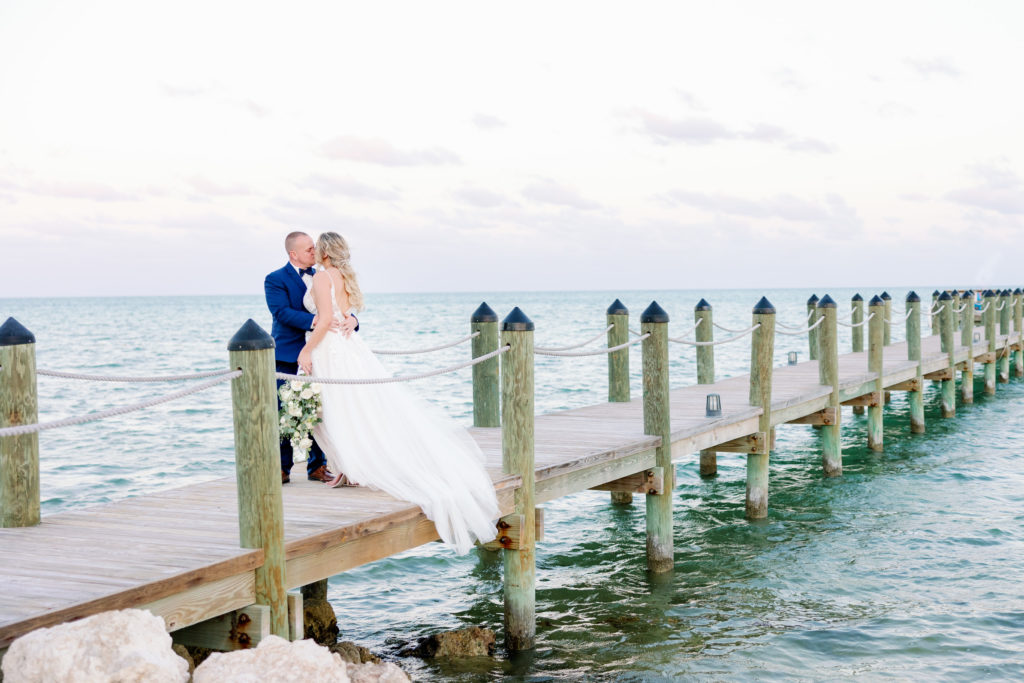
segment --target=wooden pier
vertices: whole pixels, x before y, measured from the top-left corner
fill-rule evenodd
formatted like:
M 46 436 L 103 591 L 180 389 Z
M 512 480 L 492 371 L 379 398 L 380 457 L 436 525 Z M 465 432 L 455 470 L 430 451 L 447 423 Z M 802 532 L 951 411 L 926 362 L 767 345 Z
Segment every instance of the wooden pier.
M 943 416 L 956 414 L 955 372 L 964 373 L 963 400 L 973 400 L 973 370 L 982 363 L 987 393 L 1009 377 L 1009 354 L 1015 353 L 1014 375 L 1024 375 L 1021 347 L 1021 292 L 991 295 L 981 327 L 951 292 L 936 296 L 930 336 L 921 336 L 922 318 L 932 307 L 910 293 L 904 312 L 908 341 L 886 345 L 886 326 L 900 323 L 889 302 L 875 296 L 865 310 L 858 295 L 852 303 L 854 325 L 864 321 L 868 349 L 840 354 L 837 345 L 837 305 L 827 296 L 815 302 L 811 315 L 813 361 L 772 367 L 776 312 L 765 299 L 754 306 L 750 374 L 714 381 L 710 307 L 703 299 L 695 310 L 701 359 L 699 384 L 668 390 L 667 314 L 655 303 L 640 317 L 643 349 L 643 397 L 629 397 L 627 349 L 609 352 L 609 403 L 533 416 L 533 324 L 517 309 L 505 319 L 499 340 L 509 351 L 474 367 L 476 427 L 469 430 L 485 454 L 502 513 L 492 545 L 506 555 L 506 642 L 511 650 L 531 648 L 534 638 L 534 547 L 544 530 L 536 505 L 587 489 L 610 491 L 619 504 L 637 494 L 647 499 L 647 555 L 651 571 L 669 571 L 673 566 L 671 502 L 675 462 L 700 454 L 702 475 L 713 474 L 715 452 L 743 453 L 748 457 L 747 516 L 755 519 L 769 513 L 769 457 L 777 427 L 788 423 L 822 426 L 824 477 L 843 472 L 839 437 L 843 405 L 868 408 L 869 446 L 881 450 L 885 391 L 911 391 L 911 423 L 889 426 L 908 433 L 925 431 L 921 393 L 927 380 L 942 382 Z M 417 506 L 365 488 L 330 489 L 303 479 L 282 488 L 277 478 L 276 420 L 267 424 L 255 413 L 277 409 L 269 395 L 271 347 L 251 328 L 232 342 L 231 367 L 243 370 L 233 381 L 239 476 L 157 493 L 92 508 L 38 517 L 38 491 L 32 505 L 32 476 L 38 486 L 37 436 L 1 436 L 0 500 L 5 514 L 0 543 L 0 652 L 23 633 L 108 610 L 135 607 L 158 613 L 179 639 L 221 616 L 247 610 L 257 621 L 243 641 L 225 639 L 225 647 L 245 647 L 270 632 L 301 638 L 301 599 L 294 589 L 438 539 L 436 531 Z M 0 428 L 35 421 L 34 355 L 33 343 L 0 331 Z M 498 317 L 484 305 L 472 316 L 474 358 L 499 348 Z M 628 312 L 617 300 L 607 314 L 609 348 L 627 343 Z M 721 416 L 707 417 L 707 395 L 721 397 Z M 265 501 L 256 513 L 248 499 Z M 284 512 L 275 518 L 274 499 Z

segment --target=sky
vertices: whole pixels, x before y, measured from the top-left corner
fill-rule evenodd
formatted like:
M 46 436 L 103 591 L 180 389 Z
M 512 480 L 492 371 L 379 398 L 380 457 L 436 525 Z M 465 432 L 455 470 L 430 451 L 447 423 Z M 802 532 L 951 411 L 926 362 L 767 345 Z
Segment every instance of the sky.
M 941 286 L 1024 286 L 1024 97 L 1019 92 L 1024 4 L 1017 2 L 474 2 L 67 2 L 0 0 L 0 297 L 259 294 L 265 274 L 285 264 L 284 237 L 291 230 L 341 232 L 347 239 L 365 292 L 684 289 L 930 285 Z

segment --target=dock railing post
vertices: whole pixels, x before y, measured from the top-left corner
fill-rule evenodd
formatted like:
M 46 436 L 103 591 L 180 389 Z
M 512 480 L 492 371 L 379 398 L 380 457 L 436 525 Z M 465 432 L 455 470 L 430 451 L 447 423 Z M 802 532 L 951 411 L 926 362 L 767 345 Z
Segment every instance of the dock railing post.
M 699 342 L 713 342 L 713 312 L 710 304 L 703 298 L 695 305 L 694 320 L 697 326 L 695 330 L 695 340 Z M 697 384 L 713 384 L 715 380 L 714 353 L 714 346 L 709 345 L 696 347 L 697 373 Z M 704 449 L 700 453 L 699 473 L 701 477 L 714 477 L 717 473 L 717 452 L 713 449 Z
M 906 295 L 905 306 L 909 312 L 905 324 L 908 360 L 917 361 L 917 388 L 907 393 L 910 410 L 910 432 L 915 433 L 925 433 L 925 422 L 923 402 L 923 371 L 921 365 L 922 342 L 921 335 L 921 301 L 916 292 L 912 291 Z
M 974 318 L 973 293 L 970 289 L 963 293 L 962 300 L 966 305 L 960 314 L 961 320 L 961 345 L 967 347 L 968 352 L 961 375 L 961 392 L 962 404 L 973 404 L 973 393 L 974 355 L 973 346 Z
M 885 313 L 884 320 L 884 332 L 883 345 L 887 346 L 891 345 L 892 318 L 892 298 L 887 291 L 883 291 L 881 298 L 884 303 L 884 309 Z M 891 400 L 891 391 L 883 391 L 884 404 L 888 405 Z
M 1024 376 L 1024 336 L 1022 336 L 1022 313 L 1024 313 L 1024 304 L 1022 304 L 1022 292 L 1020 288 L 1016 288 L 1013 293 L 1014 311 L 1014 331 L 1017 345 L 1017 349 L 1014 355 L 1014 376 L 1019 378 Z
M 38 423 L 38 406 L 34 335 L 11 316 L 0 328 L 0 427 L 10 427 Z M 32 527 L 40 523 L 40 485 L 38 432 L 14 436 L 0 437 L 0 527 Z
M 241 547 L 264 550 L 264 564 L 255 571 L 255 603 L 270 606 L 271 633 L 289 639 L 289 631 L 285 569 L 283 509 L 279 456 L 279 428 L 275 365 L 274 340 L 250 318 L 235 334 L 228 344 L 230 367 L 242 370 L 242 375 L 232 380 L 232 397 L 238 506 Z
M 948 354 L 949 378 L 941 380 L 941 412 L 943 418 L 954 417 L 956 412 L 955 393 L 955 355 L 954 322 L 955 313 L 953 298 L 949 292 L 945 291 L 940 296 L 938 300 L 940 307 L 940 341 L 941 351 Z
M 819 299 L 816 294 L 812 294 L 807 303 L 807 310 L 808 314 L 807 321 L 807 326 L 809 327 L 816 323 L 819 316 L 817 306 Z M 818 336 L 819 334 L 818 327 L 808 331 L 809 349 L 809 360 L 817 360 L 819 356 Z
M 608 354 L 608 402 L 630 402 L 629 349 L 625 348 Z M 612 328 L 607 331 L 607 346 L 611 348 L 625 343 L 629 341 L 628 320 L 629 313 L 626 306 L 617 298 L 609 307 L 606 312 L 606 324 Z M 628 491 L 611 491 L 610 496 L 612 504 L 628 505 L 632 503 L 633 499 L 632 493 Z
M 534 648 L 536 631 L 535 608 L 535 468 L 534 431 L 535 409 L 534 376 L 534 323 L 516 306 L 502 322 L 501 343 L 511 348 L 501 356 L 502 418 L 502 461 L 504 474 L 521 476 L 522 483 L 515 493 L 515 514 L 520 515 L 523 523 L 518 549 L 503 550 L 505 638 L 506 647 L 513 652 Z
M 985 330 L 986 348 L 988 353 L 994 355 L 996 348 L 996 304 L 997 295 L 991 290 L 986 290 L 984 294 L 984 301 L 988 307 L 983 316 Z M 996 364 L 991 358 L 984 364 L 984 393 L 991 395 L 996 394 Z
M 822 427 L 823 455 L 823 469 L 825 477 L 840 476 L 843 470 L 840 432 L 841 414 L 838 362 L 838 341 L 837 306 L 834 300 L 827 293 L 818 303 L 818 315 L 825 318 L 820 327 L 819 346 L 820 351 L 819 366 L 819 383 L 832 387 L 832 392 L 829 399 L 829 406 L 835 413 L 833 424 Z
M 1011 293 L 1009 289 L 1005 289 L 1000 292 L 999 302 L 1002 308 L 999 312 L 1000 335 L 1006 335 L 1008 338 L 1004 349 L 999 358 L 998 379 L 999 383 L 1008 383 L 1009 379 L 1010 359 L 1010 339 L 1009 339 L 1012 310 Z
M 864 304 L 863 297 L 858 293 L 851 298 L 851 325 L 857 325 L 851 328 L 851 332 L 852 352 L 864 352 L 864 326 L 861 324 L 864 319 Z M 852 410 L 854 414 L 860 415 L 864 414 L 865 410 L 864 406 L 853 406 Z
M 932 295 L 932 299 L 930 311 L 930 317 L 931 335 L 935 336 L 939 334 L 939 328 L 940 328 L 938 315 L 936 311 L 938 298 L 940 294 L 939 290 L 935 290 Z
M 868 445 L 871 450 L 878 451 L 883 451 L 883 409 L 884 335 L 884 301 L 876 295 L 869 301 L 868 344 L 868 366 L 869 372 L 876 373 L 875 392 L 871 403 L 868 407 Z
M 663 469 L 663 493 L 646 495 L 646 544 L 648 568 L 652 573 L 660 573 L 672 570 L 674 566 L 672 503 L 675 475 L 671 452 L 671 437 L 668 359 L 668 331 L 669 315 L 654 300 L 641 315 L 641 333 L 651 335 L 642 341 L 644 434 L 661 437 L 661 443 L 656 450 L 656 465 Z
M 954 338 L 956 337 L 956 333 L 960 328 L 960 315 L 955 311 L 958 311 L 961 304 L 961 292 L 955 288 L 950 292 L 953 299 L 953 324 Z
M 769 489 L 769 458 L 771 446 L 771 402 L 776 308 L 763 296 L 752 310 L 752 323 L 759 326 L 752 332 L 749 404 L 763 409 L 758 422 L 758 430 L 764 434 L 763 453 L 748 454 L 747 461 L 745 506 L 747 519 L 761 519 L 767 516 Z
M 496 357 L 472 366 L 473 394 L 473 414 L 475 427 L 501 427 L 500 410 L 499 359 Z M 483 301 L 471 317 L 471 333 L 479 332 L 478 336 L 473 338 L 471 351 L 473 359 L 498 349 L 498 315 Z

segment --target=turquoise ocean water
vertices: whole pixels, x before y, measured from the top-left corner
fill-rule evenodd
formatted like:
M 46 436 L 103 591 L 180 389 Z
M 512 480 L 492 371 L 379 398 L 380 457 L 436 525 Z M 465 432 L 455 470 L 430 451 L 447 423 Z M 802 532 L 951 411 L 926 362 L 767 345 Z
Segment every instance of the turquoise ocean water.
M 822 479 L 818 436 L 810 426 L 781 426 L 772 460 L 769 517 L 758 524 L 744 520 L 744 460 L 740 455 L 720 454 L 718 478 L 701 481 L 695 456 L 678 464 L 675 498 L 675 571 L 655 578 L 644 570 L 644 503 L 612 508 L 605 493 L 587 492 L 546 504 L 546 538 L 537 551 L 538 648 L 527 655 L 437 664 L 404 659 L 403 666 L 417 677 L 465 681 L 498 679 L 555 680 L 1010 680 L 1024 677 L 1024 381 L 1013 378 L 992 398 L 975 389 L 976 402 L 947 421 L 940 418 L 936 386 L 925 391 L 928 434 L 910 436 L 907 404 L 898 392 L 886 412 L 885 452 L 867 450 L 865 418 L 843 411 L 844 477 Z M 226 341 L 248 317 L 270 330 L 270 318 L 261 296 L 100 299 L 0 299 L 0 320 L 12 315 L 36 334 L 39 368 L 110 374 L 172 374 L 226 367 Z M 46 432 L 40 436 L 43 514 L 74 509 L 233 474 L 230 389 L 224 384 L 190 398 L 97 423 Z M 806 290 L 724 291 L 676 291 L 370 295 L 361 320 L 370 347 L 393 349 L 431 346 L 467 334 L 471 312 L 484 299 L 502 316 L 517 304 L 535 321 L 537 345 L 567 345 L 604 329 L 604 310 L 617 296 L 629 307 L 632 322 L 653 298 L 670 313 L 672 337 L 691 329 L 694 303 L 706 296 L 719 323 L 736 329 L 750 325 L 750 309 L 763 294 L 777 306 L 780 321 L 794 326 L 805 318 Z M 501 561 L 487 556 L 459 556 L 432 544 L 334 577 L 329 588 L 344 637 L 391 655 L 410 640 L 435 631 L 477 624 L 501 630 Z M 541 413 L 606 400 L 606 361 L 598 358 L 537 358 L 537 411 Z M 100 384 L 39 378 L 41 420 L 51 420 L 136 402 L 177 389 L 181 384 Z M 468 426 L 472 414 L 470 372 L 466 370 L 409 385 Z M 466 360 L 468 344 L 433 354 L 384 358 L 386 366 L 403 375 Z M 747 372 L 750 341 L 715 347 L 719 377 Z M 672 386 L 696 383 L 693 347 L 671 346 Z M 775 362 L 782 364 L 789 349 L 807 358 L 807 338 L 778 337 Z M 640 347 L 631 351 L 632 391 L 640 393 Z M 845 314 L 854 290 L 830 290 Z M 892 288 L 896 308 L 901 311 L 907 288 Z M 849 329 L 840 328 L 840 349 L 849 350 Z M 916 290 L 929 300 L 932 285 Z

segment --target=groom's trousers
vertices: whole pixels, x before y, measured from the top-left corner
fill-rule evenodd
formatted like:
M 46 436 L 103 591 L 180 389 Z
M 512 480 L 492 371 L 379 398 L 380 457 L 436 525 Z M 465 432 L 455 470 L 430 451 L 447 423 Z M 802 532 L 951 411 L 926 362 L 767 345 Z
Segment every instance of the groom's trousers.
M 321 448 L 314 439 L 307 462 L 307 475 L 311 474 L 326 463 L 325 457 Z M 282 472 L 289 472 L 294 464 L 292 446 L 289 439 L 281 439 L 280 444 L 280 455 Z M 292 362 L 276 360 L 276 371 L 288 374 L 297 374 L 298 368 L 297 362 Z M 277 379 L 278 390 L 285 380 Z M 280 396 L 278 396 L 278 406 L 280 410 Z

